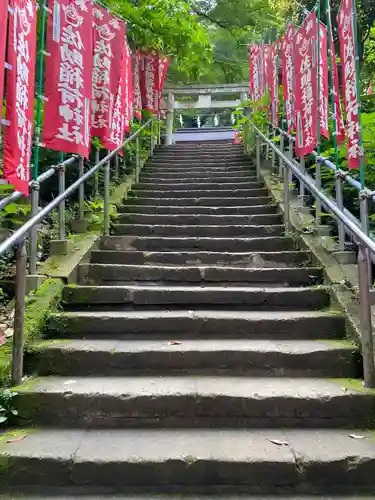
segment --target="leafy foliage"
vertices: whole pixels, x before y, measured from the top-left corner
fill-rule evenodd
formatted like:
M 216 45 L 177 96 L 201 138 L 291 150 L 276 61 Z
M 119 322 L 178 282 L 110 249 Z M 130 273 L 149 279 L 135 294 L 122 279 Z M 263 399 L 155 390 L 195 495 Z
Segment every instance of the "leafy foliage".
M 10 424 L 18 415 L 18 411 L 14 407 L 14 399 L 17 395 L 17 393 L 12 391 L 9 389 L 5 389 L 0 391 L 0 425 Z

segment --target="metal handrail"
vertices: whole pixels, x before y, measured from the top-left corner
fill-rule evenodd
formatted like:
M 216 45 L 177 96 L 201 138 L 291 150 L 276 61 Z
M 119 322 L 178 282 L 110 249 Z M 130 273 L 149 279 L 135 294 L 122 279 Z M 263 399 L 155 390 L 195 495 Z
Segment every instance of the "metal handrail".
M 23 373 L 24 339 L 24 323 L 27 267 L 27 260 L 26 239 L 28 234 L 36 230 L 38 224 L 56 208 L 64 207 L 65 201 L 69 196 L 83 186 L 86 181 L 94 176 L 103 165 L 104 167 L 104 235 L 109 235 L 110 225 L 109 197 L 110 181 L 110 162 L 124 146 L 136 139 L 136 159 L 135 174 L 138 182 L 141 165 L 139 142 L 139 136 L 142 131 L 149 127 L 151 128 L 150 149 L 150 155 L 153 154 L 155 142 L 154 118 L 150 118 L 143 126 L 130 136 L 119 146 L 108 154 L 88 171 L 80 176 L 75 182 L 61 192 L 56 198 L 34 215 L 17 230 L 0 244 L 0 256 L 12 247 L 16 246 L 16 275 L 15 298 L 14 330 L 12 356 L 12 369 L 11 380 L 13 385 L 21 384 Z M 160 137 L 158 133 L 156 143 L 160 142 Z
M 342 223 L 345 228 L 352 233 L 358 246 L 359 303 L 362 356 L 363 356 L 364 382 L 366 387 L 375 387 L 375 374 L 372 330 L 370 272 L 370 252 L 375 252 L 375 242 L 352 220 L 348 217 L 335 201 L 318 188 L 311 178 L 301 171 L 292 160 L 279 150 L 276 144 L 272 141 L 252 123 L 250 122 L 256 136 L 256 166 L 258 179 L 260 178 L 261 146 L 261 140 L 278 156 L 283 169 L 284 199 L 284 222 L 286 231 L 290 231 L 291 227 L 290 210 L 290 172 L 294 175 L 314 196 L 318 200 Z M 363 212 L 367 212 L 368 197 L 363 196 L 361 200 L 361 207 Z

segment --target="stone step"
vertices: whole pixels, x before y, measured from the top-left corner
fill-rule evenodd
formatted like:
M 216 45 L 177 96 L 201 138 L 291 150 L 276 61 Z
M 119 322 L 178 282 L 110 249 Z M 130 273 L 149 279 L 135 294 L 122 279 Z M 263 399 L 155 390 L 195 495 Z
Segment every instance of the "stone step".
M 312 340 L 280 341 L 244 339 L 184 339 L 180 342 L 177 338 L 172 343 L 166 339 L 162 340 L 94 340 L 70 339 L 58 342 L 44 341 L 39 343 L 28 358 L 27 363 L 30 370 L 38 375 L 81 376 L 119 376 L 149 374 L 168 375 L 186 373 L 198 375 L 245 375 L 253 377 L 351 377 L 359 375 L 357 369 L 358 355 L 351 344 L 344 342 L 335 342 Z
M 264 188 L 248 189 L 224 189 L 223 185 L 221 189 L 213 189 L 181 190 L 141 189 L 133 189 L 131 193 L 132 198 L 164 198 L 169 199 L 176 198 L 180 199 L 182 198 L 186 199 L 193 198 L 211 198 L 220 197 L 233 199 L 238 198 L 243 199 L 247 197 L 252 197 L 256 198 L 263 197 L 267 197 L 269 193 L 268 189 Z
M 215 167 L 219 166 L 232 165 L 250 165 L 254 167 L 254 163 L 246 159 L 241 156 L 227 156 L 221 155 L 214 158 L 208 155 L 206 156 L 197 156 L 192 158 L 180 157 L 154 157 L 150 159 L 147 163 L 147 165 L 163 165 L 167 166 L 171 165 L 180 166 L 190 166 L 194 167 L 209 166 Z
M 108 429 L 94 430 L 45 428 L 36 430 L 17 442 L 1 445 L 1 458 L 7 461 L 7 482 L 16 486 L 26 485 L 47 486 L 54 483 L 68 487 L 93 486 L 88 497 L 74 496 L 74 500 L 94 500 L 100 492 L 99 487 L 110 488 L 103 500 L 171 500 L 183 497 L 189 500 L 285 500 L 366 500 L 362 495 L 366 490 L 372 500 L 375 489 L 375 477 L 371 472 L 375 466 L 375 451 L 371 432 L 363 431 L 364 439 L 351 439 L 352 432 L 347 430 L 325 429 L 290 429 L 286 430 L 268 429 Z M 304 493 L 310 495 L 314 493 L 319 496 L 303 497 Z M 129 493 L 119 493 L 125 487 Z M 38 500 L 47 500 L 43 494 Z M 336 492 L 344 496 L 331 496 Z M 350 492 L 354 495 L 351 499 L 347 496 Z M 265 497 L 268 493 L 276 497 Z M 65 497 L 55 500 L 69 500 Z M 184 492 L 193 496 L 183 496 Z
M 121 224 L 144 224 L 169 225 L 173 226 L 178 225 L 195 225 L 202 226 L 206 225 L 219 226 L 238 225 L 242 224 L 249 225 L 279 225 L 282 221 L 282 217 L 281 213 L 271 214 L 245 215 L 206 215 L 172 214 L 155 214 L 133 213 L 128 214 L 123 213 L 113 217 L 114 222 Z
M 226 189 L 224 190 L 260 189 L 264 189 L 264 182 L 233 182 L 233 178 L 232 181 L 227 183 L 219 182 L 208 182 L 210 183 L 198 182 L 194 183 L 190 182 L 184 182 L 180 180 L 178 182 L 170 183 L 163 183 L 159 186 L 159 182 L 142 182 L 135 185 L 133 190 L 141 191 L 139 190 L 152 191 L 158 190 L 165 191 L 186 191 L 190 190 L 194 191 L 205 190 L 219 190 Z
M 318 310 L 330 306 L 330 297 L 328 289 L 324 287 L 288 288 L 227 287 L 161 286 L 134 285 L 120 286 L 83 286 L 71 285 L 65 287 L 63 291 L 63 300 L 66 307 L 87 305 L 92 306 L 108 305 L 131 306 L 203 306 L 209 306 L 244 307 L 248 310 L 280 309 L 299 310 Z
M 189 428 L 210 427 L 224 428 L 228 427 L 287 428 L 293 427 L 306 428 L 334 428 L 340 426 L 351 428 L 365 428 L 373 421 L 375 398 L 373 391 L 365 391 L 359 382 L 349 379 L 260 377 L 214 375 L 200 376 L 181 374 L 177 376 L 161 376 L 143 375 L 139 376 L 99 377 L 95 376 L 70 378 L 55 376 L 43 377 L 21 387 L 14 405 L 24 419 L 36 425 L 53 425 L 91 428 L 160 427 L 164 430 L 169 427 Z M 375 442 L 373 442 L 374 454 L 375 458 Z
M 219 196 L 221 197 L 189 197 L 185 198 L 175 197 L 170 198 L 162 197 L 145 197 L 144 194 L 140 197 L 124 200 L 125 203 L 140 205 L 154 205 L 158 206 L 162 205 L 167 206 L 196 206 L 219 207 L 223 206 L 227 207 L 234 206 L 245 206 L 274 204 L 271 196 L 266 196 L 258 197 L 254 196 L 250 197 L 230 197 L 231 193 L 229 193 L 229 197 Z M 180 192 L 177 196 L 181 195 L 181 192 Z
M 161 236 L 170 237 L 168 236 L 214 237 L 219 235 L 222 237 L 259 237 L 276 236 L 284 234 L 284 225 L 218 225 L 160 225 L 154 224 L 150 225 L 144 224 L 126 224 L 116 223 L 111 226 L 112 234 L 125 235 L 150 236 Z
M 169 173 L 197 174 L 214 175 L 221 175 L 230 176 L 232 172 L 235 173 L 247 173 L 252 176 L 256 175 L 256 171 L 254 167 L 241 164 L 221 165 L 213 166 L 215 165 L 205 165 L 200 167 L 192 165 L 181 166 L 173 164 L 154 164 L 146 166 L 144 170 L 145 173 L 156 173 L 160 174 Z
M 150 171 L 142 170 L 140 178 L 141 180 L 146 179 L 154 180 L 158 183 L 158 179 L 166 180 L 170 182 L 180 181 L 178 180 L 186 181 L 211 182 L 209 181 L 218 182 L 223 180 L 235 182 L 238 180 L 253 181 L 257 181 L 257 178 L 254 172 L 249 170 L 232 171 L 229 173 L 209 172 L 203 171 L 190 173 L 192 172 L 161 172 L 155 169 L 154 171 Z
M 100 250 L 114 250 L 121 251 L 126 250 L 157 251 L 176 251 L 180 250 L 189 251 L 206 251 L 239 253 L 257 251 L 282 251 L 295 249 L 295 240 L 289 236 L 278 236 L 263 238 L 229 238 L 173 237 L 129 236 L 111 236 L 100 238 Z
M 204 184 L 208 184 L 210 185 L 214 184 L 233 183 L 240 183 L 244 182 L 249 183 L 255 183 L 259 182 L 256 176 L 250 176 L 247 174 L 241 174 L 234 176 L 211 176 L 213 177 L 206 176 L 198 177 L 177 177 L 177 178 L 166 175 L 166 177 L 161 176 L 157 174 L 142 174 L 140 177 L 140 183 L 151 183 L 154 185 L 161 185 L 175 183 L 182 184 L 186 184 L 191 183 L 200 185 Z M 182 174 L 176 174 L 179 176 Z
M 202 152 L 197 155 L 192 156 L 185 153 L 187 152 L 176 152 L 172 153 L 168 152 L 156 152 L 150 159 L 150 161 L 155 161 L 170 162 L 175 160 L 180 161 L 192 162 L 204 160 L 217 161 L 224 161 L 239 160 L 244 162 L 249 163 L 249 158 L 245 156 L 243 152 L 225 152 L 223 151 L 219 154 L 213 155 L 212 152 Z
M 246 268 L 221 266 L 188 266 L 176 267 L 156 265 L 139 266 L 135 265 L 109 264 L 80 264 L 78 271 L 79 283 L 91 283 L 113 285 L 129 284 L 128 282 L 138 282 L 149 283 L 149 282 L 175 284 L 203 283 L 230 284 L 234 286 L 259 286 L 269 284 L 284 286 L 302 286 L 315 285 L 322 282 L 322 268 L 307 267 L 277 268 Z
M 181 252 L 173 251 L 169 252 L 131 251 L 101 250 L 93 250 L 91 253 L 91 262 L 105 264 L 127 264 L 138 265 L 153 264 L 176 265 L 226 265 L 244 267 L 288 267 L 307 266 L 311 264 L 311 254 L 305 251 L 258 252 L 229 253 L 221 252 Z
M 162 311 L 146 311 L 86 311 L 51 313 L 47 331 L 49 336 L 55 338 L 71 337 L 80 338 L 140 338 L 156 338 L 160 337 L 172 340 L 176 338 L 236 338 L 281 339 L 331 339 L 342 338 L 345 332 L 345 321 L 344 317 L 336 313 L 322 311 L 303 311 L 299 312 L 267 311 L 254 312 L 250 311 L 204 311 L 200 310 Z
M 2 500 L 108 500 L 172 500 L 179 497 L 172 496 L 170 492 L 166 493 L 164 496 L 159 494 L 155 495 L 145 493 L 142 487 L 140 491 L 136 491 L 132 494 L 127 494 L 117 493 L 111 488 L 95 487 L 94 489 L 86 486 L 82 487 L 55 487 L 51 488 L 47 486 L 41 487 L 28 486 L 27 488 L 21 486 L 16 488 L 7 488 L 2 497 Z M 317 500 L 317 496 L 293 495 L 283 496 L 277 495 L 278 496 L 241 494 L 241 500 Z M 319 500 L 373 500 L 373 496 L 368 496 L 360 494 L 356 494 L 356 496 L 347 495 L 331 496 L 318 496 Z M 208 497 L 207 494 L 203 493 L 200 496 L 184 495 L 184 500 L 223 500 L 222 494 L 216 493 Z M 238 500 L 238 496 L 236 496 L 227 491 L 225 500 Z M 228 487 L 221 486 L 219 490 L 228 489 Z M 181 491 L 181 486 L 178 490 Z
M 127 200 L 127 204 L 117 206 L 117 212 L 122 213 L 167 214 L 179 214 L 208 215 L 241 215 L 241 216 L 258 214 L 262 215 L 267 214 L 273 214 L 279 210 L 277 205 L 273 204 L 261 205 L 237 206 L 232 206 L 228 207 L 224 206 L 219 207 L 201 206 L 185 206 L 181 205 L 177 206 L 136 205 L 135 200 Z

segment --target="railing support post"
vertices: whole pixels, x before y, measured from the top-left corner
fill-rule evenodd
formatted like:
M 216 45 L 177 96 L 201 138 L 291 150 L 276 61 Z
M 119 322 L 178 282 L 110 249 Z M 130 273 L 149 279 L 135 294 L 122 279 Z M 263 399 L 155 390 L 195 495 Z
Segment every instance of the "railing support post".
M 94 178 L 94 195 L 96 198 L 99 197 L 99 171 L 95 173 Z M 97 147 L 95 154 L 95 164 L 98 164 L 100 160 L 100 152 L 98 148 Z
M 59 236 L 59 240 L 64 242 L 65 238 L 65 200 L 60 202 L 58 209 L 58 216 Z M 65 190 L 65 165 L 60 165 L 58 172 L 58 177 L 59 195 L 63 194 Z
M 284 154 L 284 135 L 282 134 L 280 134 L 280 150 L 281 154 Z M 283 172 L 283 167 L 283 163 L 280 159 L 279 162 L 279 177 L 282 178 Z
M 369 271 L 369 250 L 359 243 L 358 248 L 358 270 L 359 292 L 360 323 L 361 333 L 361 342 L 363 362 L 364 380 L 364 385 L 367 387 L 375 387 L 374 354 L 373 349 L 372 326 L 371 303 L 370 298 L 369 281 L 370 277 L 368 273 Z
M 115 166 L 115 175 L 114 177 L 116 181 L 118 181 L 120 177 L 119 159 L 119 155 L 120 154 L 116 153 L 114 158 Z
M 261 160 L 261 139 L 259 135 L 260 134 L 256 134 L 256 176 L 258 181 L 260 180 L 260 176 Z
M 290 198 L 289 173 L 289 169 L 287 165 L 283 165 L 283 176 L 284 182 L 283 180 L 284 196 L 284 221 L 285 231 L 286 233 L 290 232 L 291 228 L 290 213 Z
M 335 182 L 335 193 L 336 203 L 338 207 L 341 211 L 344 211 L 343 197 L 342 186 L 342 179 L 341 175 L 337 171 Z M 339 220 L 337 221 L 338 229 L 338 241 L 339 251 L 345 251 L 345 231 L 344 224 Z
M 104 164 L 104 236 L 108 236 L 110 232 L 110 209 L 109 205 L 110 197 L 110 163 L 109 161 Z
M 32 275 L 36 274 L 37 270 L 37 265 L 38 243 L 38 226 L 34 226 L 30 231 L 30 255 L 29 270 L 29 274 Z M 33 181 L 31 184 L 31 218 L 38 214 L 39 208 L 39 191 L 40 187 L 39 182 Z
M 300 180 L 299 191 L 299 205 L 300 207 L 304 207 L 305 205 L 305 187 L 303 182 L 301 181 Z M 299 162 L 300 170 L 302 174 L 305 174 L 305 160 L 304 156 L 301 156 Z M 293 144 L 292 147 L 293 149 Z
M 84 183 L 82 183 L 79 187 L 78 199 L 79 203 L 79 219 L 82 220 L 84 219 Z M 84 161 L 83 157 L 79 157 L 79 178 L 81 178 L 84 174 Z
M 25 308 L 26 286 L 27 262 L 27 255 L 25 239 L 17 244 L 16 255 L 16 278 L 15 301 L 14 329 L 12 355 L 12 366 L 11 381 L 12 385 L 18 385 L 22 383 L 23 371 L 24 345 L 24 324 Z
M 139 136 L 137 136 L 136 141 L 136 183 L 140 182 L 139 181 L 140 173 L 140 147 Z
M 318 227 L 321 223 L 321 219 L 322 207 L 321 202 L 319 198 L 315 198 L 315 223 Z M 321 163 L 318 159 L 316 162 L 315 177 L 315 183 L 318 190 L 321 191 L 321 185 L 322 187 L 321 178 Z
M 369 236 L 369 217 L 368 202 L 368 198 L 366 192 L 362 191 L 359 193 L 360 203 L 360 220 L 362 229 L 365 234 Z M 368 255 L 367 261 L 368 263 L 368 286 L 372 288 L 372 271 L 370 255 Z
M 276 167 L 276 153 L 274 149 L 272 149 L 272 170 L 274 171 Z M 274 128 L 272 136 L 273 138 L 273 143 L 276 144 L 276 140 L 275 142 L 276 136 L 276 131 Z
M 166 139 L 165 141 L 167 146 L 168 146 L 172 145 L 173 141 L 173 129 L 174 107 L 174 96 L 172 92 L 168 92 L 167 102 L 168 106 L 167 109 L 166 130 Z

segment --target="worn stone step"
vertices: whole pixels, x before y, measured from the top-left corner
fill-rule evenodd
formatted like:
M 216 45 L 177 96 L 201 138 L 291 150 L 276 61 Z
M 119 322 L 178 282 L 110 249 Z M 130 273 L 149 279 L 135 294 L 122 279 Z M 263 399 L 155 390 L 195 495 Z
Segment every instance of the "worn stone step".
M 202 152 L 197 155 L 189 155 L 184 152 L 177 152 L 173 153 L 167 152 L 156 152 L 148 161 L 155 161 L 168 162 L 174 161 L 193 162 L 191 163 L 197 162 L 204 161 L 208 160 L 212 162 L 215 161 L 221 161 L 219 162 L 237 160 L 249 163 L 251 160 L 242 153 L 244 152 L 226 152 L 222 151 L 219 155 L 213 155 L 212 152 Z
M 254 164 L 248 161 L 238 157 L 229 158 L 221 157 L 216 158 L 208 157 L 204 158 L 202 157 L 198 157 L 189 159 L 183 158 L 184 159 L 172 158 L 172 157 L 167 160 L 158 158 L 152 158 L 147 162 L 147 166 L 178 167 L 191 167 L 195 168 L 206 167 L 218 168 L 222 167 L 239 165 L 242 166 L 250 166 L 254 168 Z
M 249 170 L 231 171 L 230 173 L 210 172 L 205 171 L 193 172 L 169 172 L 161 172 L 155 169 L 154 171 L 143 170 L 139 179 L 157 179 L 159 178 L 167 180 L 170 182 L 182 180 L 201 181 L 219 181 L 223 179 L 235 182 L 238 180 L 256 181 L 257 179 L 254 171 Z
M 258 197 L 254 196 L 248 197 L 224 197 L 224 195 L 219 197 L 189 197 L 185 198 L 175 197 L 170 198 L 162 197 L 147 197 L 144 195 L 134 198 L 133 197 L 123 201 L 124 204 L 149 205 L 154 205 L 158 206 L 162 205 L 167 206 L 196 206 L 219 207 L 224 206 L 228 207 L 233 206 L 240 206 L 265 205 L 274 203 L 271 196 L 266 196 Z
M 336 313 L 322 311 L 303 311 L 299 312 L 267 311 L 254 312 L 244 311 L 229 311 L 176 310 L 170 311 L 87 311 L 51 313 L 48 326 L 47 332 L 51 337 L 106 338 L 121 337 L 136 338 L 140 335 L 151 338 L 161 336 L 172 340 L 177 337 L 182 338 L 224 338 L 293 339 L 330 339 L 341 338 L 345 331 L 345 321 L 344 317 Z
M 277 236 L 262 238 L 229 238 L 175 237 L 130 236 L 110 236 L 108 237 L 102 237 L 100 241 L 100 249 L 105 250 L 113 250 L 124 251 L 122 250 L 162 251 L 183 250 L 229 252 L 234 253 L 238 252 L 267 251 L 282 251 L 295 249 L 295 240 L 289 236 Z
M 268 188 L 243 189 L 225 189 L 223 185 L 223 189 L 209 189 L 185 190 L 149 189 L 133 189 L 131 193 L 132 198 L 164 198 L 169 199 L 176 198 L 180 199 L 183 198 L 187 199 L 192 198 L 211 198 L 220 197 L 233 199 L 238 198 L 242 199 L 248 197 L 253 197 L 257 198 L 262 197 L 267 197 L 269 193 Z
M 186 191 L 190 190 L 194 191 L 207 190 L 219 190 L 226 189 L 224 190 L 260 189 L 264 189 L 264 182 L 234 182 L 232 181 L 227 183 L 219 182 L 208 182 L 210 183 L 198 182 L 194 183 L 188 182 L 182 182 L 180 179 L 178 182 L 170 183 L 164 183 L 160 184 L 154 181 L 152 182 L 142 182 L 135 185 L 133 190 L 143 190 L 147 191 L 151 190 L 172 191 Z
M 192 165 L 181 166 L 170 164 L 155 164 L 146 166 L 144 170 L 145 173 L 159 173 L 157 174 L 171 173 L 178 174 L 176 173 L 191 174 L 205 174 L 205 176 L 210 175 L 220 175 L 229 176 L 233 173 L 247 173 L 250 175 L 256 175 L 256 169 L 252 166 L 240 164 L 222 165 L 215 166 L 211 165 L 206 165 L 199 167 Z
M 245 267 L 289 267 L 306 266 L 310 265 L 312 258 L 310 253 L 305 251 L 293 250 L 277 252 L 245 252 L 241 253 L 217 252 L 180 252 L 174 251 L 168 252 L 132 251 L 100 250 L 93 250 L 91 253 L 91 262 L 105 264 L 127 264 L 138 265 L 153 264 L 176 265 L 225 265 Z
M 121 224 L 144 224 L 169 225 L 173 226 L 178 225 L 193 225 L 202 226 L 207 225 L 216 226 L 241 225 L 239 224 L 252 225 L 279 225 L 282 221 L 282 216 L 280 213 L 270 214 L 244 215 L 206 215 L 172 214 L 150 214 L 134 213 L 126 214 L 122 213 L 113 217 L 114 222 Z
M 235 183 L 240 183 L 244 182 L 251 183 L 255 182 L 255 183 L 259 182 L 256 176 L 249 176 L 246 172 L 245 174 L 233 176 L 214 176 L 190 177 L 177 177 L 177 178 L 168 176 L 164 177 L 160 175 L 156 174 L 142 174 L 140 177 L 140 183 L 150 183 L 164 185 L 164 184 L 179 183 L 179 184 L 192 183 L 200 185 L 202 184 Z M 176 174 L 179 176 L 182 174 Z
M 268 225 L 196 225 L 185 225 L 129 224 L 114 223 L 111 227 L 113 234 L 124 235 L 151 236 L 173 236 L 214 237 L 219 235 L 222 237 L 246 237 L 250 236 L 255 237 L 282 235 L 285 229 L 283 225 L 278 225 L 274 224 Z
M 371 472 L 375 466 L 375 447 L 371 432 L 363 431 L 364 439 L 350 439 L 348 430 L 324 429 L 297 429 L 293 430 L 261 429 L 108 429 L 94 430 L 45 428 L 29 433 L 26 438 L 10 444 L 1 444 L 0 457 L 7 461 L 7 482 L 16 486 L 27 485 L 47 486 L 53 484 L 76 487 L 90 485 L 95 488 L 84 500 L 93 500 L 100 491 L 99 486 L 110 488 L 108 500 L 124 499 L 129 500 L 170 500 L 180 498 L 184 492 L 195 495 L 185 500 L 261 500 L 366 500 L 362 495 L 366 490 L 372 500 L 375 489 L 375 479 Z M 129 496 L 116 496 L 116 489 L 130 488 Z M 335 492 L 344 491 L 344 496 L 331 496 Z M 242 491 L 248 495 L 254 493 L 255 497 L 237 495 Z M 351 499 L 346 496 L 350 491 L 354 495 Z M 313 497 L 303 497 L 304 492 Z M 268 494 L 276 497 L 264 497 Z
M 150 374 L 170 375 L 184 373 L 200 375 L 245 375 L 253 377 L 354 377 L 358 375 L 358 354 L 351 344 L 344 342 L 315 341 L 302 340 L 281 342 L 268 340 L 236 339 L 184 339 L 180 342 L 177 338 L 172 343 L 167 340 L 94 340 L 69 339 L 65 341 L 43 341 L 37 345 L 27 359 L 27 365 L 32 372 L 39 375 L 80 376 L 112 376 Z
M 176 267 L 156 265 L 139 266 L 135 265 L 109 264 L 80 264 L 78 271 L 79 282 L 83 283 L 122 284 L 129 282 L 146 282 L 183 284 L 194 283 L 218 283 L 222 284 L 231 283 L 237 286 L 259 286 L 269 284 L 288 286 L 318 285 L 322 280 L 322 269 L 313 267 L 271 268 L 250 268 L 221 266 L 186 266 Z
M 20 387 L 15 405 L 23 419 L 37 425 L 51 425 L 83 427 L 140 427 L 144 426 L 167 427 L 256 427 L 285 428 L 289 427 L 324 428 L 343 426 L 350 428 L 372 426 L 375 406 L 374 392 L 363 390 L 361 383 L 344 379 L 262 377 L 197 375 L 181 375 L 175 376 L 155 376 L 149 375 L 121 377 L 75 377 L 74 381 L 70 378 L 54 376 L 44 377 Z
M 136 205 L 136 200 L 127 200 L 127 204 L 123 205 L 117 205 L 117 212 L 122 213 L 167 214 L 175 214 L 214 215 L 242 215 L 240 216 L 259 214 L 273 214 L 279 210 L 277 205 L 273 204 L 261 205 L 239 206 L 232 206 L 228 207 L 224 206 L 217 207 L 203 206 L 185 206 L 181 205 L 177 206 Z
M 26 488 L 21 486 L 16 488 L 8 487 L 6 492 L 2 495 L 2 500 L 16 500 L 20 499 L 25 500 L 174 500 L 181 495 L 173 496 L 170 491 L 163 496 L 159 494 L 155 495 L 145 493 L 143 489 L 136 491 L 132 494 L 118 493 L 111 488 L 95 487 L 94 489 L 89 487 L 56 487 L 58 488 L 42 487 L 44 488 L 29 486 Z M 241 494 L 241 500 L 317 500 L 316 496 L 295 495 L 281 496 L 257 495 Z M 373 500 L 373 497 L 360 494 L 356 494 L 356 496 L 347 495 L 343 496 L 318 496 L 319 500 Z M 212 496 L 202 493 L 201 496 L 184 494 L 184 500 L 223 500 L 223 496 L 220 492 Z M 225 498 L 225 500 L 240 500 L 233 493 L 227 491 Z M 224 489 L 221 485 L 220 490 Z M 180 492 L 182 487 L 179 487 Z M 228 487 L 224 488 L 228 490 Z
M 169 286 L 127 285 L 123 286 L 96 286 L 92 285 L 84 286 L 71 285 L 64 288 L 63 293 L 63 300 L 66 306 L 89 305 L 147 306 L 151 305 L 164 306 L 180 305 L 193 306 L 206 306 L 225 305 L 227 308 L 231 306 L 246 306 L 247 310 L 279 309 L 300 310 L 318 310 L 328 307 L 330 303 L 330 298 L 328 289 L 324 287 L 296 288 L 289 288 L 281 287 L 277 288 L 225 287 L 207 286 L 209 287 Z

